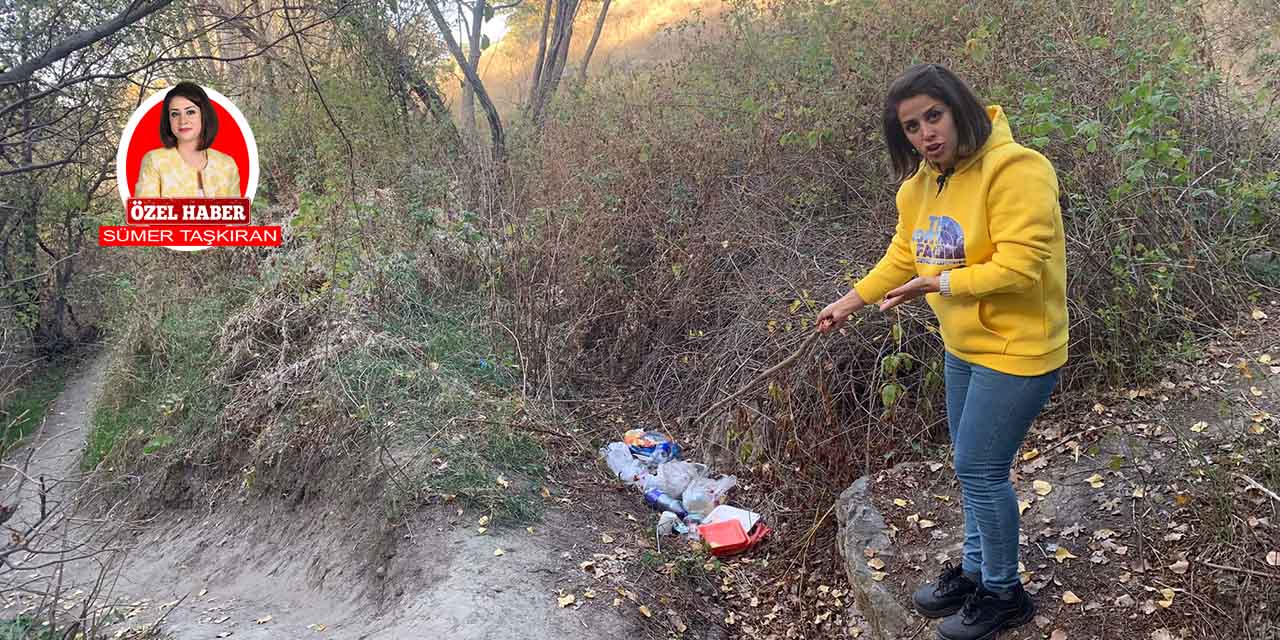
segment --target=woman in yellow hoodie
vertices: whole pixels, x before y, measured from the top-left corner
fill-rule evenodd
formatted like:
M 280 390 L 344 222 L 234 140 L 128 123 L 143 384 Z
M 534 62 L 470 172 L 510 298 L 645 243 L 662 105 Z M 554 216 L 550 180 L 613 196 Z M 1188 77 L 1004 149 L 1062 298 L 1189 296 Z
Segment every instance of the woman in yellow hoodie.
M 961 566 L 945 566 L 939 579 L 918 589 L 913 598 L 917 610 L 927 617 L 944 618 L 937 630 L 943 640 L 986 640 L 1032 619 L 1035 610 L 1018 577 L 1019 512 L 1009 473 L 1017 449 L 1057 382 L 1059 369 L 1066 362 L 1068 321 L 1065 291 L 1065 244 L 1056 173 L 1044 155 L 1015 143 L 1003 111 L 997 105 L 984 108 L 964 82 L 941 65 L 925 64 L 910 67 L 892 83 L 886 98 L 882 124 L 899 187 L 896 200 L 899 217 L 894 236 L 882 260 L 846 294 L 819 312 L 817 329 L 828 333 L 871 302 L 883 311 L 923 296 L 937 315 L 946 352 L 945 375 L 949 431 L 954 450 L 954 468 L 962 489 L 965 536 Z

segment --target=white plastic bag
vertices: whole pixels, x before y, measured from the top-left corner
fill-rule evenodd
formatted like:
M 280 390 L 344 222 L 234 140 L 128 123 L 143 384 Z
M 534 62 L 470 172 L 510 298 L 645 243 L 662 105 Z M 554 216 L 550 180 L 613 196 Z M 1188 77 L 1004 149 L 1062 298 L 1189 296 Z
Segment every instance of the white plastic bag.
M 704 477 L 693 480 L 682 494 L 682 502 L 690 514 L 696 516 L 700 519 L 706 517 L 716 506 L 724 501 L 728 492 L 737 482 L 735 476 L 724 476 L 716 480 Z
M 678 460 L 663 462 L 657 469 L 657 486 L 664 494 L 675 497 L 682 494 L 691 482 L 706 475 L 708 469 L 705 465 Z
M 648 471 L 645 465 L 634 457 L 626 444 L 621 442 L 615 442 L 600 450 L 600 455 L 605 458 L 611 470 L 624 482 L 631 484 L 648 475 Z

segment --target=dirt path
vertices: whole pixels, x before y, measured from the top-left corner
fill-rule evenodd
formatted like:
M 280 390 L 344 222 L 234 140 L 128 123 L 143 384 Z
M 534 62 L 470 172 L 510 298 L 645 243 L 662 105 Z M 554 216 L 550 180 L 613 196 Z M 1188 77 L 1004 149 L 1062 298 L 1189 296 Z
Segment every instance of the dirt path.
M 78 506 L 94 487 L 78 470 L 94 402 L 101 392 L 109 359 L 100 353 L 73 376 L 30 444 L 13 454 L 5 471 L 4 503 L 21 505 L 8 525 L 22 531 L 39 519 L 39 485 L 14 472 L 15 465 L 25 467 L 29 478 L 46 477 L 48 503 L 42 537 L 31 536 L 30 547 L 44 550 L 75 549 L 69 554 L 14 554 L 15 563 L 26 568 L 47 564 L 47 557 L 63 557 L 60 574 L 48 566 L 33 570 L 0 570 L 0 618 L 9 619 L 33 607 L 41 593 L 61 593 L 57 609 L 78 610 L 100 575 L 107 575 L 96 600 L 119 613 L 105 630 L 109 638 L 128 629 L 144 629 L 163 619 L 162 630 L 177 640 L 314 638 L 384 640 L 449 636 L 460 640 L 515 637 L 533 639 L 593 638 L 634 640 L 645 637 L 621 610 L 602 600 L 567 608 L 557 607 L 557 594 L 575 580 L 576 560 L 561 551 L 578 533 L 570 514 L 555 510 L 532 529 L 478 532 L 471 519 L 438 512 L 417 514 L 405 533 L 378 559 L 345 535 L 357 524 L 329 511 L 320 513 L 268 504 L 241 504 L 163 514 L 141 527 L 122 528 L 112 513 L 87 515 Z M 110 554 L 97 552 L 106 545 L 119 550 Z M 102 572 L 104 562 L 117 569 Z

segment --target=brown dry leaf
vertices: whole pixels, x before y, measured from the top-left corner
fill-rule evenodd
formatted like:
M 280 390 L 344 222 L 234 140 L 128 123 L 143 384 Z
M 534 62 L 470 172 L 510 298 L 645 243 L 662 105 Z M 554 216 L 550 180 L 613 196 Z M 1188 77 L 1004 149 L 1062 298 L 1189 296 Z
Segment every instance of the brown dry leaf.
M 267 615 L 263 617 L 256 619 L 255 622 L 257 624 L 266 624 L 272 620 L 272 615 Z
M 482 526 L 477 528 L 477 533 L 478 535 L 482 535 L 486 533 L 487 531 L 487 527 Z
M 576 596 L 571 593 L 564 596 L 559 597 L 557 601 L 559 608 L 563 608 L 567 607 L 571 605 L 576 601 Z
M 1069 559 L 1077 559 L 1078 557 L 1070 552 L 1065 546 L 1059 546 L 1055 552 L 1054 559 L 1060 564 Z
M 603 533 L 601 536 L 601 542 L 604 544 L 611 544 L 616 540 L 612 536 L 607 533 Z
M 1166 628 L 1160 628 L 1152 632 L 1150 636 L 1150 640 L 1175 640 L 1175 636 Z
M 1066 591 L 1062 596 L 1063 602 L 1067 604 L 1078 604 L 1083 601 L 1071 591 Z
M 1121 607 L 1131 607 L 1136 604 L 1134 600 L 1129 594 L 1124 594 L 1115 599 L 1115 605 Z
M 878 571 L 873 571 L 871 574 L 872 579 L 877 582 L 882 581 L 887 575 L 886 573 Z
M 1266 432 L 1266 428 L 1259 424 L 1253 424 L 1248 427 L 1248 432 L 1252 434 L 1258 435 L 1262 434 Z
M 490 521 L 490 517 L 487 515 L 480 517 L 477 523 L 480 527 L 486 527 Z
M 1058 628 L 1053 630 L 1050 636 L 1050 640 L 1068 640 L 1068 634 L 1062 629 Z
M 1275 567 L 1280 567 L 1280 551 L 1274 550 L 1267 553 L 1266 557 L 1266 561 L 1268 565 Z
M 878 558 L 874 558 L 867 562 L 869 567 L 878 571 L 884 569 L 886 565 L 885 565 L 884 561 Z
M 1085 479 L 1085 481 L 1089 483 L 1091 487 L 1095 489 L 1101 488 L 1104 486 L 1103 477 L 1096 473 Z
M 587 589 L 584 593 L 584 597 L 589 599 L 593 599 L 597 596 L 593 589 Z
M 1167 567 L 1175 573 L 1181 575 L 1186 573 L 1189 567 L 1189 562 L 1185 559 L 1181 559 Z
M 1154 602 L 1150 598 L 1141 605 L 1141 611 L 1147 615 L 1151 615 L 1157 608 Z
M 641 605 L 639 608 L 639 612 L 647 618 L 652 618 L 652 613 L 649 608 L 645 605 Z
M 1266 319 L 1269 317 L 1264 312 L 1259 309 L 1253 309 L 1251 313 L 1252 319 L 1261 321 Z
M 896 498 L 893 500 L 893 504 L 901 508 L 905 508 L 908 504 L 906 500 L 901 498 Z
M 548 487 L 543 486 L 540 491 L 540 495 L 545 499 L 551 499 L 551 494 Z
M 496 483 L 503 488 L 507 488 L 510 486 L 510 482 L 503 477 L 505 476 L 499 475 L 497 479 L 496 478 Z
M 1145 497 L 1145 489 L 1141 487 L 1137 487 L 1133 490 L 1132 497 L 1140 499 Z
M 936 524 L 934 521 L 926 519 L 921 519 L 919 522 L 919 527 L 922 529 L 927 529 L 936 526 Z
M 1035 480 L 1032 484 L 1035 493 L 1040 496 L 1047 496 L 1053 489 L 1052 485 L 1048 482 L 1043 480 Z
M 1199 421 L 1192 425 L 1190 428 L 1191 431 L 1197 433 L 1203 432 L 1207 427 L 1207 422 L 1203 421 Z
M 1035 625 L 1039 628 L 1043 628 L 1047 626 L 1051 623 L 1050 619 L 1042 615 L 1036 615 L 1034 619 Z

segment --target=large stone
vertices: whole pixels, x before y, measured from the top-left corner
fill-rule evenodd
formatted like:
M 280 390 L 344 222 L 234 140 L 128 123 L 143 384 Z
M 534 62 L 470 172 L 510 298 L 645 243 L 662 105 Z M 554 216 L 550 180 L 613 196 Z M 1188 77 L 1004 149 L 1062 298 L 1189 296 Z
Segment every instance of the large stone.
M 885 532 L 887 527 L 884 518 L 871 502 L 868 478 L 862 477 L 842 493 L 837 503 L 838 547 L 844 561 L 857 608 L 867 622 L 873 640 L 894 640 L 905 636 L 904 632 L 911 622 L 912 616 L 881 583 L 873 579 L 874 570 L 867 564 L 869 559 L 866 550 L 870 549 L 872 557 L 893 555 L 892 543 Z

